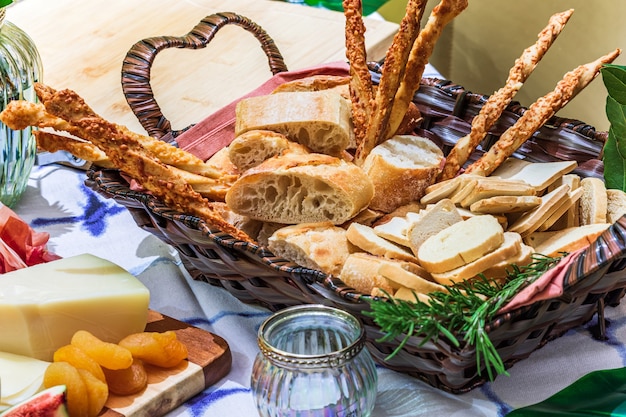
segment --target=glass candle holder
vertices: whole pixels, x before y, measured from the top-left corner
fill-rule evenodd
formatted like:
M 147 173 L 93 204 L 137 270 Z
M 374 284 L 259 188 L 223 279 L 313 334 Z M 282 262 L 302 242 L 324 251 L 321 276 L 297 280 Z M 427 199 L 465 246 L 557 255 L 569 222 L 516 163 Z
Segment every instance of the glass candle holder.
M 368 417 L 373 409 L 377 390 L 377 373 L 374 362 L 369 352 L 365 348 L 365 334 L 360 322 L 356 317 L 344 311 L 323 305 L 304 305 L 284 309 L 268 318 L 261 326 L 258 333 L 258 343 L 260 351 L 254 362 L 251 379 L 251 387 L 260 417 L 320 417 L 324 416 L 345 417 Z

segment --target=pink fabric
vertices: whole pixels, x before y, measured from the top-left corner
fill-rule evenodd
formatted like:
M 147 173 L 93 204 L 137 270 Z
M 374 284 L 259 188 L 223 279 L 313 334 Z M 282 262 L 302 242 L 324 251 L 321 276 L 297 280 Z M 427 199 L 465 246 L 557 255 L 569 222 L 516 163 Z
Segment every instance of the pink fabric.
M 535 302 L 558 297 L 563 294 L 563 282 L 565 274 L 571 264 L 575 261 L 576 257 L 583 249 L 570 253 L 565 257 L 552 269 L 546 272 L 532 284 L 522 290 L 508 303 L 500 309 L 499 313 L 505 313 L 523 306 L 529 305 Z
M 348 75 L 349 67 L 347 63 L 337 62 L 317 66 L 295 71 L 282 72 L 274 76 L 253 91 L 244 96 L 239 98 L 206 118 L 176 138 L 179 147 L 193 154 L 205 161 L 216 152 L 228 145 L 234 138 L 235 109 L 237 102 L 244 98 L 268 94 L 283 83 L 314 75 Z

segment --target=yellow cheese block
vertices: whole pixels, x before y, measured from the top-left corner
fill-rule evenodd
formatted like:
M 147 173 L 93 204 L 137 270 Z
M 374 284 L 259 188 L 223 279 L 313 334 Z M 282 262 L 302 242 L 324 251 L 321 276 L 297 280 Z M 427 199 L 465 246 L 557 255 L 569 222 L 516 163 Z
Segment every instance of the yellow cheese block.
M 116 343 L 128 334 L 143 331 L 146 324 L 149 302 L 149 291 L 140 281 L 122 268 L 106 260 L 88 254 L 84 254 L 30 267 L 0 275 L 0 351 L 23 355 L 50 362 L 55 350 L 70 342 L 72 335 L 78 330 L 87 330 L 103 340 Z
M 0 412 L 23 401 L 31 397 L 43 389 L 43 375 L 50 362 L 42 361 L 28 357 L 4 352 L 0 352 Z

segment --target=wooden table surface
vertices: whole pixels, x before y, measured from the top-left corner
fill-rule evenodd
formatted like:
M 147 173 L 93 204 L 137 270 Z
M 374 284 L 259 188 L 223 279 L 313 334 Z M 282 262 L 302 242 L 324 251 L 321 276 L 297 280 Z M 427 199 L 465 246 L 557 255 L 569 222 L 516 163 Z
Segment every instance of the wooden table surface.
M 42 57 L 44 69 L 44 83 L 56 89 L 70 88 L 79 93 L 91 107 L 106 118 L 140 133 L 144 131 L 126 103 L 120 84 L 121 66 L 125 55 L 133 44 L 145 38 L 155 36 L 180 36 L 186 34 L 204 17 L 219 12 L 234 12 L 249 18 L 264 28 L 273 39 L 281 52 L 289 69 L 298 69 L 322 63 L 345 60 L 344 15 L 337 12 L 267 0 L 23 0 L 8 7 L 6 19 L 27 32 L 34 41 Z M 180 129 L 200 120 L 209 114 L 256 87 L 271 76 L 266 58 L 255 38 L 240 27 L 229 25 L 220 30 L 206 48 L 198 50 L 168 49 L 160 53 L 153 64 L 151 82 L 157 101 L 175 129 Z M 366 37 L 369 60 L 382 59 L 397 29 L 396 24 L 368 17 Z

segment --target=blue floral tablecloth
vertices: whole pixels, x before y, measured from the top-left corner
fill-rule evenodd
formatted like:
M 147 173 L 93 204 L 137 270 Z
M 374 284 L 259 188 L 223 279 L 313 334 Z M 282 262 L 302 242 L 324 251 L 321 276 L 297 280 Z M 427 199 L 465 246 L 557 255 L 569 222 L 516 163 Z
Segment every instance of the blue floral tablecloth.
M 26 194 L 14 209 L 33 229 L 50 233 L 48 249 L 63 257 L 88 252 L 116 263 L 133 273 L 150 289 L 152 309 L 210 331 L 226 339 L 233 353 L 232 370 L 226 377 L 167 416 L 257 416 L 250 389 L 249 381 L 253 360 L 257 354 L 256 333 L 259 325 L 271 313 L 263 308 L 243 304 L 224 290 L 205 283 L 193 281 L 182 267 L 179 258 L 172 248 L 137 227 L 128 212 L 113 201 L 103 198 L 84 185 L 85 172 L 62 166 L 34 167 Z M 541 401 L 594 370 L 625 367 L 626 354 L 626 305 L 615 308 L 607 308 L 608 340 L 598 341 L 592 337 L 589 328 L 593 323 L 568 332 L 561 338 L 551 342 L 511 368 L 509 376 L 500 376 L 494 381 L 463 395 L 447 394 L 410 377 L 380 367 L 377 403 L 373 416 L 503 416 L 511 410 Z

